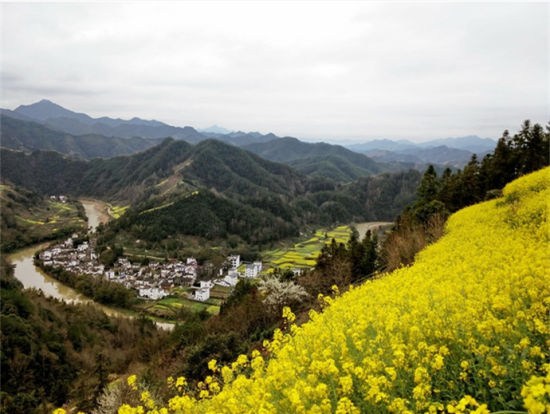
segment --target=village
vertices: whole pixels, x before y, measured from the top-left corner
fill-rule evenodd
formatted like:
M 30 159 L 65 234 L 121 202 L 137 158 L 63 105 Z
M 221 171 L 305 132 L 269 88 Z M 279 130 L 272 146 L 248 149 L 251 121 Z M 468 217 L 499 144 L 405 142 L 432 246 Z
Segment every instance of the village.
M 127 288 L 136 290 L 139 297 L 147 299 L 158 300 L 168 296 L 171 290 L 177 287 L 187 287 L 190 292 L 188 299 L 204 302 L 210 298 L 210 291 L 216 284 L 230 289 L 235 286 L 240 278 L 256 278 L 262 270 L 262 262 L 242 263 L 239 255 L 232 255 L 228 257 L 225 266 L 219 269 L 217 278 L 206 280 L 199 280 L 200 267 L 194 257 L 187 258 L 185 262 L 174 260 L 163 263 L 159 262 L 150 262 L 146 264 L 132 263 L 127 258 L 119 257 L 110 269 L 100 263 L 99 258 L 95 251 L 95 240 L 79 241 L 76 233 L 61 243 L 52 246 L 40 253 L 39 257 L 45 267 L 60 268 L 76 274 L 91 275 L 122 284 Z

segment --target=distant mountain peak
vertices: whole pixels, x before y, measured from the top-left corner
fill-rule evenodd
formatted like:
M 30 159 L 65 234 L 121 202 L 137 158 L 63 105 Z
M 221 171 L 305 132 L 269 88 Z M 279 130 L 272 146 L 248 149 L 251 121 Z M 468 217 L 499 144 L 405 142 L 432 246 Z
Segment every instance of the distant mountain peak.
M 234 132 L 218 125 L 215 124 L 205 129 L 200 129 L 199 131 L 203 133 L 207 133 L 222 134 L 224 135 L 227 134 Z
M 13 111 L 40 121 L 44 121 L 51 118 L 66 118 L 64 117 L 76 118 L 82 121 L 90 121 L 92 118 L 85 114 L 71 111 L 47 99 L 43 99 L 29 105 L 21 105 Z

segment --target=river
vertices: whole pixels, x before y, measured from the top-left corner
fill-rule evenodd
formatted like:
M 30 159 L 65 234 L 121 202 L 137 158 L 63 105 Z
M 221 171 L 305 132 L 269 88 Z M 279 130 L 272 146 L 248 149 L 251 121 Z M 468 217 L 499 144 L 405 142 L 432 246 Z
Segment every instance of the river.
M 51 277 L 34 265 L 33 259 L 36 252 L 41 250 L 46 247 L 49 243 L 43 243 L 19 250 L 7 256 L 9 262 L 15 265 L 14 276 L 22 283 L 25 288 L 33 288 L 42 290 L 45 295 L 60 299 L 68 303 L 91 304 L 104 311 L 107 315 L 115 317 L 132 317 L 132 316 L 110 307 L 102 305 L 84 296 L 78 292 Z M 106 222 L 105 215 L 102 209 L 102 204 L 90 201 L 83 201 L 89 225 L 94 230 L 100 222 Z M 155 321 L 156 325 L 164 329 L 173 330 L 174 324 Z
M 91 228 L 91 231 L 95 231 L 95 230 L 100 223 L 105 223 L 110 219 L 106 212 L 106 204 L 100 201 L 96 200 L 87 200 L 81 199 L 80 201 L 85 209 L 86 215 L 88 218 L 88 227 Z

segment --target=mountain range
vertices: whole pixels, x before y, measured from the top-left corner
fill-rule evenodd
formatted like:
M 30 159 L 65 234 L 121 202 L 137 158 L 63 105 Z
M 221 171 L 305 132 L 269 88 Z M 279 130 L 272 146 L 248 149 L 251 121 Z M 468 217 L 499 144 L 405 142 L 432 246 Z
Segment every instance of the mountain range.
M 374 162 L 365 155 L 354 152 L 341 146 L 324 143 L 306 143 L 290 137 L 281 138 L 271 133 L 247 132 L 239 131 L 223 134 L 211 132 L 202 134 L 191 127 L 173 127 L 157 121 L 146 121 L 135 117 L 128 121 L 104 117 L 95 119 L 85 114 L 71 111 L 49 101 L 44 100 L 28 106 L 20 106 L 13 111 L 2 109 L 0 132 L 3 146 L 9 148 L 30 151 L 38 149 L 53 150 L 69 155 L 85 159 L 98 158 L 106 158 L 138 152 L 158 144 L 160 134 L 195 144 L 211 138 L 249 150 L 268 160 L 285 163 L 306 174 L 345 182 L 380 172 L 407 170 L 415 165 L 412 163 L 392 163 Z M 128 130 L 141 136 L 129 136 Z
M 85 159 L 98 158 L 107 158 L 119 155 L 132 154 L 158 144 L 158 140 L 147 138 L 134 137 L 130 138 L 107 137 L 102 135 L 94 134 L 74 135 L 49 128 L 38 122 L 25 120 L 21 117 L 17 118 L 13 117 L 3 111 L 0 115 L 0 130 L 1 146 L 25 151 L 42 150 L 53 150 L 65 154 Z
M 353 144 L 346 146 L 351 150 L 365 154 L 374 160 L 380 162 L 412 163 L 417 168 L 422 167 L 427 164 L 437 164 L 457 168 L 461 168 L 468 163 L 474 153 L 480 158 L 493 151 L 497 142 L 489 138 L 483 138 L 473 135 L 464 137 L 439 139 L 418 143 L 406 140 L 393 141 L 385 139 Z
M 29 105 L 21 105 L 14 110 L 2 109 L 2 146 L 26 150 L 41 149 L 51 149 L 82 158 L 107 157 L 131 153 L 145 149 L 155 144 L 154 140 L 171 137 L 193 143 L 212 138 L 250 150 L 267 159 L 286 163 L 305 173 L 347 181 L 376 172 L 403 170 L 413 167 L 423 171 L 429 163 L 460 168 L 466 164 L 474 152 L 481 156 L 495 148 L 495 141 L 474 136 L 441 139 L 420 143 L 409 141 L 374 140 L 345 147 L 323 143 L 307 143 L 291 137 L 281 138 L 272 133 L 264 134 L 257 132 L 230 131 L 216 125 L 200 131 L 190 126 L 178 127 L 154 120 L 145 120 L 137 117 L 127 120 L 106 117 L 94 118 L 86 114 L 75 112 L 45 99 Z M 48 130 L 39 131 L 37 125 L 24 125 L 6 121 L 8 117 L 23 122 L 35 122 Z M 18 134 L 17 128 L 23 129 L 24 133 Z M 132 138 L 132 142 L 120 140 Z M 112 138 L 114 145 L 108 145 Z M 63 136 L 54 136 L 62 132 Z
M 368 220 L 391 220 L 407 204 L 415 198 L 415 190 L 422 175 L 416 171 L 377 175 L 375 180 L 363 176 L 361 185 L 339 184 L 332 180 L 303 174 L 284 164 L 269 161 L 236 146 L 210 139 L 193 145 L 181 140 L 166 139 L 158 145 L 132 155 L 101 159 L 84 160 L 65 156 L 55 151 L 34 151 L 30 153 L 2 148 L 0 171 L 3 181 L 44 195 L 65 194 L 76 197 L 86 196 L 103 199 L 118 205 L 130 205 L 128 212 L 113 224 L 113 234 L 128 233 L 132 238 L 156 242 L 185 235 L 197 236 L 209 239 L 234 235 L 249 243 L 261 244 L 297 235 L 304 226 Z M 385 191 L 379 187 L 395 188 L 376 204 L 373 199 Z M 365 209 L 366 204 L 377 207 Z

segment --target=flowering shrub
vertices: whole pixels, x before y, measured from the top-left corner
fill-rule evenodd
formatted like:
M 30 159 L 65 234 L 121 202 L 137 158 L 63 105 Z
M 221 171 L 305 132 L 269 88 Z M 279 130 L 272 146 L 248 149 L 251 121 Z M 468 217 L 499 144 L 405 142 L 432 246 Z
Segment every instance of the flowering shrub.
M 550 412 L 549 316 L 550 288 L 548 205 L 550 198 L 550 167 L 512 182 L 503 190 L 503 197 L 461 210 L 448 220 L 446 236 L 419 254 L 415 264 L 351 289 L 336 299 L 322 298 L 328 306 L 320 313 L 310 312 L 311 320 L 300 327 L 291 324 L 288 334 L 276 330 L 273 341 L 265 344 L 265 352 L 271 355 L 267 362 L 257 350 L 249 357 L 242 355 L 232 365 L 220 367 L 213 360 L 208 366 L 213 373 L 189 393 L 184 378 L 174 387 L 176 394 L 163 409 L 145 395 L 142 407 L 121 406 L 119 413 L 271 413 L 335 413 L 382 412 L 405 413 L 419 412 L 484 413 L 499 410 L 527 411 L 534 413 Z M 289 308 L 283 310 L 288 325 L 295 319 Z

